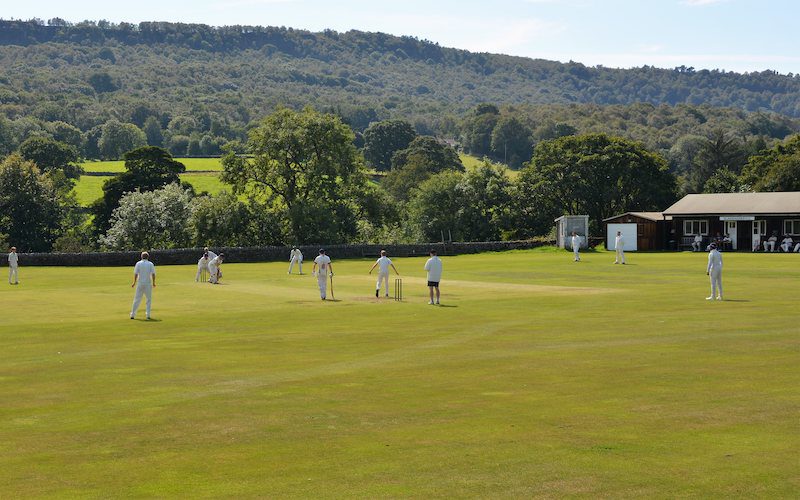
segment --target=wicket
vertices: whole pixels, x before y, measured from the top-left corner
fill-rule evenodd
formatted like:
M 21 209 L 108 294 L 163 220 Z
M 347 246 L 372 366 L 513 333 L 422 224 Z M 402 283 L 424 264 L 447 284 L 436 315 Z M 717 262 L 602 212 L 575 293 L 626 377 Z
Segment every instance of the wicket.
M 208 282 L 208 270 L 205 268 L 201 270 L 201 282 L 205 283 Z
M 401 278 L 396 278 L 394 281 L 394 300 L 398 301 L 402 301 L 403 299 L 403 283 Z

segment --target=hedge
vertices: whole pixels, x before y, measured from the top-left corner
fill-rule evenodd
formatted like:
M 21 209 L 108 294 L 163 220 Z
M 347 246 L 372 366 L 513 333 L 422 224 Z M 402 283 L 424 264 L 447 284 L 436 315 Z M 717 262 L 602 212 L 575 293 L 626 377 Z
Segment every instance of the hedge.
M 454 255 L 520 249 L 528 249 L 542 246 L 553 245 L 554 241 L 542 240 L 523 240 L 519 241 L 485 242 L 467 242 L 385 245 L 366 245 L 362 244 L 332 245 L 325 247 L 327 254 L 333 259 L 346 259 L 372 257 L 378 258 L 381 249 L 386 249 L 389 255 L 394 257 L 427 256 L 430 249 L 436 249 L 439 255 Z M 130 266 L 140 259 L 140 251 L 119 252 L 55 253 L 19 253 L 20 266 Z M 255 262 L 287 261 L 291 247 L 281 246 L 264 247 L 212 247 L 213 252 L 225 254 L 226 262 L 250 263 Z M 174 265 L 195 264 L 202 255 L 203 248 L 183 248 L 185 249 L 149 250 L 151 260 L 158 265 Z M 299 246 L 305 258 L 310 261 L 319 253 L 320 246 Z M 7 265 L 7 254 L 0 254 L 0 265 Z

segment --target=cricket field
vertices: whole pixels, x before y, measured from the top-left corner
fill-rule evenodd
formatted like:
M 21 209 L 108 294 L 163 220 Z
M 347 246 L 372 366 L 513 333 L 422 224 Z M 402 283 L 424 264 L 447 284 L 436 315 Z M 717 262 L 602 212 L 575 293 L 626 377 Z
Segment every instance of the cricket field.
M 611 252 L 587 252 L 578 264 L 567 251 L 537 250 L 443 257 L 442 306 L 428 306 L 422 257 L 393 259 L 404 280 L 405 301 L 374 297 L 375 274 L 367 275 L 373 260 L 333 260 L 335 301 L 320 302 L 314 277 L 287 274 L 288 263 L 224 264 L 223 285 L 194 283 L 195 266 L 158 266 L 152 320 L 130 320 L 132 268 L 29 268 L 20 257 L 20 286 L 1 285 L 2 331 L 0 338 L 0 498 L 75 497 L 381 498 L 684 497 L 797 498 L 800 492 L 800 255 L 724 253 L 725 302 L 707 301 L 706 253 L 628 253 L 628 266 L 614 265 Z

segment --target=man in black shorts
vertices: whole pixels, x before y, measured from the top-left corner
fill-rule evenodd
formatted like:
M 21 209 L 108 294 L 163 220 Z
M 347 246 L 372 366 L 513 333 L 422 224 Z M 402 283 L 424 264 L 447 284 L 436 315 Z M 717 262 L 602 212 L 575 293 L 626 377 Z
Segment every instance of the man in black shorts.
M 429 253 L 430 257 L 423 268 L 427 271 L 427 278 L 430 298 L 429 303 L 431 305 L 439 305 L 440 299 L 439 283 L 441 279 L 442 269 L 443 269 L 442 262 L 438 257 L 436 251 L 432 249 Z M 435 291 L 435 303 L 434 300 L 434 289 Z

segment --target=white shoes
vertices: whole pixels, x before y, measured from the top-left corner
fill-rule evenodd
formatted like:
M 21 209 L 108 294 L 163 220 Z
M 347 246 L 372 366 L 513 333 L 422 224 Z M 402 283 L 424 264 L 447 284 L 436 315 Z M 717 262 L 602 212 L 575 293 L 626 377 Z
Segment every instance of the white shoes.
M 706 297 L 706 300 L 714 300 L 714 297 L 712 296 L 708 296 L 710 297 Z

